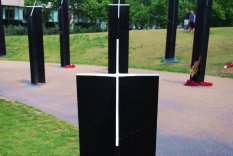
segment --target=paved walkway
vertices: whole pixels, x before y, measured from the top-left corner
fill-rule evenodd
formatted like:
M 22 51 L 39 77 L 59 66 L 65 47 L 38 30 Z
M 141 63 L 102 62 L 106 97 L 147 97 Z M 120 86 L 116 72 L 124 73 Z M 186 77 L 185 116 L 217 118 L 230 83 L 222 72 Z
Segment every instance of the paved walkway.
M 214 83 L 214 87 L 187 87 L 182 84 L 188 79 L 189 75 L 157 71 L 130 69 L 130 73 L 160 73 L 159 108 L 158 123 L 157 156 L 233 156 L 233 79 L 213 77 L 207 75 L 206 80 Z M 76 87 L 75 77 L 76 73 L 107 73 L 106 67 L 79 65 L 74 69 L 66 69 L 62 68 L 57 64 L 46 64 L 46 84 L 38 85 L 31 85 L 30 80 L 30 74 L 29 63 L 25 62 L 20 62 L 0 61 L 0 95 L 4 96 L 11 99 L 19 101 L 38 108 L 54 115 L 75 125 L 78 125 L 77 110 Z

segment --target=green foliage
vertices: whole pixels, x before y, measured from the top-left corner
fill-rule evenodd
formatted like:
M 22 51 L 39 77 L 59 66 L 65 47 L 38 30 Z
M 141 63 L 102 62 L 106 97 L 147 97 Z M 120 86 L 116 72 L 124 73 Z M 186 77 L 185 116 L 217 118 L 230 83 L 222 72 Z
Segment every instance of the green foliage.
M 147 26 L 148 22 L 148 10 L 147 3 L 143 1 L 139 0 L 128 0 L 127 3 L 129 3 L 131 5 L 130 12 L 130 22 L 132 26 L 133 24 L 136 28 L 137 29 L 142 29 Z
M 22 26 L 14 26 L 10 25 L 10 26 L 4 28 L 4 31 L 6 35 L 26 35 L 27 33 L 27 28 Z
M 86 27 L 78 26 L 74 26 L 74 27 L 73 31 L 72 29 L 70 33 L 86 33 L 97 32 L 101 32 L 102 31 L 98 25 L 91 25 L 93 26 Z
M 44 27 L 43 30 L 43 34 L 50 35 L 60 34 L 59 33 L 59 29 L 56 25 L 55 27 L 47 28 Z
M 131 5 L 130 10 L 130 22 L 131 26 L 134 26 L 139 29 L 146 28 L 153 28 L 151 27 L 160 28 L 166 28 L 167 22 L 168 4 L 168 0 L 126 0 L 126 3 L 129 3 Z M 112 0 L 69 0 L 70 8 L 70 13 L 74 18 L 79 17 L 84 17 L 91 21 L 91 23 L 95 23 L 97 20 L 107 22 L 108 16 L 108 4 L 112 3 Z M 212 22 L 212 26 L 233 26 L 233 0 L 213 0 Z M 183 23 L 185 15 L 185 8 L 196 11 L 196 0 L 179 0 L 178 20 L 177 25 Z M 50 18 L 50 14 L 53 9 L 56 9 L 57 4 L 57 0 L 49 0 L 53 4 L 51 8 L 44 9 L 43 14 L 44 20 L 48 20 Z M 33 5 L 34 0 L 25 0 L 25 5 Z M 46 4 L 49 2 L 46 0 L 37 0 L 39 4 Z
M 51 19 L 50 15 L 52 11 L 57 9 L 57 0 L 36 0 L 37 3 L 36 2 L 36 6 L 40 6 L 39 5 L 43 7 L 42 14 L 43 18 L 41 19 L 43 19 L 43 23 L 44 23 L 50 19 Z M 33 6 L 35 1 L 35 0 L 25 0 L 24 2 L 25 6 Z M 50 7 L 48 7 L 46 6 L 50 3 L 51 3 Z
M 9 36 L 22 35 L 28 35 L 27 27 L 21 26 L 13 26 L 11 25 L 4 28 L 5 35 Z M 43 27 L 43 34 L 47 35 L 58 34 L 59 34 L 59 29 L 56 25 L 55 27 L 47 28 Z M 91 29 L 94 31 L 97 31 L 93 29 Z
M 224 0 L 226 1 L 218 0 L 213 0 L 213 7 L 212 16 L 212 20 L 211 22 L 212 26 L 233 26 L 233 0 Z
M 66 156 L 70 156 L 79 155 L 78 129 L 72 125 L 54 117 L 37 109 L 25 105 L 17 102 L 3 100 L 0 96 L 0 151 L 0 155 L 7 156 L 15 156 L 13 155 L 22 156 L 28 156 L 32 155 L 43 156 L 47 155 Z
M 131 5 L 130 10 L 130 23 L 131 25 L 136 27 L 136 29 L 150 28 L 152 27 L 161 28 L 165 28 L 167 23 L 167 0 L 162 1 L 160 0 L 149 0 L 145 1 L 139 0 L 127 0 L 127 4 L 128 3 Z
M 81 10 L 84 16 L 88 17 L 88 19 L 92 21 L 101 20 L 101 21 L 103 20 L 107 20 L 107 6 L 109 3 L 109 1 L 103 0 L 86 0 L 84 6 L 83 4 Z
M 149 6 L 149 18 L 150 24 L 151 26 L 155 26 L 159 28 L 166 28 L 167 24 L 167 18 L 168 14 L 167 7 L 168 3 L 167 0 L 162 1 L 160 0 L 152 0 L 151 4 Z

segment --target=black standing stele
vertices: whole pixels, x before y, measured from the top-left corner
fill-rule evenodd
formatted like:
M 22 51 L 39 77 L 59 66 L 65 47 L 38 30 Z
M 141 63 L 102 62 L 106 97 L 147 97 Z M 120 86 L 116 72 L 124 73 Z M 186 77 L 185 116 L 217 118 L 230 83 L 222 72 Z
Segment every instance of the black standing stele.
M 69 32 L 69 23 L 68 6 L 68 0 L 58 0 L 58 12 L 59 22 L 60 40 L 60 53 L 61 67 L 65 67 L 66 65 L 70 65 L 70 49 Z
M 112 34 L 119 34 L 110 36 L 111 42 L 116 44 L 112 45 L 116 49 L 112 49 L 115 56 L 114 74 L 77 74 L 76 78 L 77 82 L 78 111 L 79 125 L 80 151 L 80 156 L 155 156 L 156 152 L 156 141 L 157 123 L 158 101 L 159 76 L 155 74 L 133 74 L 121 73 L 121 62 L 124 57 L 121 57 L 122 52 L 128 47 L 128 40 L 121 37 L 122 34 L 126 33 L 125 26 L 127 25 L 119 26 L 122 24 L 122 20 L 128 19 L 129 4 L 109 4 L 109 19 Z M 116 26 L 112 26 L 114 22 Z
M 80 156 L 115 156 L 115 147 L 116 111 L 115 103 L 116 99 L 116 79 L 107 75 L 83 75 L 79 74 L 81 75 L 77 75 L 77 82 L 78 104 L 78 116 L 79 124 Z
M 119 45 L 119 72 L 122 73 L 128 73 L 128 68 L 129 48 L 129 8 L 130 6 L 126 4 L 121 6 L 120 8 L 121 10 L 119 14 L 118 13 L 118 8 L 117 4 L 113 4 L 109 5 L 109 18 L 108 45 L 108 73 L 116 73 L 116 48 L 118 43 Z
M 107 156 L 155 156 L 156 152 L 156 142 L 157 122 L 158 100 L 159 76 L 154 74 L 147 75 L 139 74 L 134 75 L 130 74 L 119 74 L 121 75 L 113 74 L 78 74 L 77 77 L 78 111 L 79 125 L 80 151 L 80 156 L 92 156 L 96 155 Z
M 169 0 L 168 15 L 167 33 L 166 44 L 166 48 L 164 60 L 165 63 L 176 63 L 180 61 L 175 57 L 176 37 L 177 23 L 178 12 L 178 8 L 179 0 Z
M 150 74 L 146 75 L 140 74 L 133 75 L 127 74 L 119 77 L 119 156 L 156 156 L 156 143 L 157 123 L 158 101 L 159 80 L 159 76 L 155 74 Z
M 38 6 L 33 6 L 35 7 L 27 7 L 27 15 L 28 29 L 29 49 L 30 62 L 31 76 L 31 83 L 34 84 L 41 83 L 45 83 L 45 74 L 44 55 L 43 37 L 42 24 L 42 7 Z
M 0 56 L 2 56 L 6 55 L 5 38 L 4 31 L 3 21 L 2 8 L 1 0 L 0 1 Z
M 125 2 L 125 0 L 113 0 L 113 4 L 118 4 L 120 1 L 120 4 L 124 4 Z
M 195 31 L 193 47 L 192 60 L 191 65 L 191 69 L 192 67 L 190 78 L 195 81 L 198 82 L 204 82 L 205 73 L 207 56 L 208 47 L 209 37 L 210 25 L 210 21 L 212 6 L 212 0 L 198 0 L 197 3 L 197 11 L 196 20 Z

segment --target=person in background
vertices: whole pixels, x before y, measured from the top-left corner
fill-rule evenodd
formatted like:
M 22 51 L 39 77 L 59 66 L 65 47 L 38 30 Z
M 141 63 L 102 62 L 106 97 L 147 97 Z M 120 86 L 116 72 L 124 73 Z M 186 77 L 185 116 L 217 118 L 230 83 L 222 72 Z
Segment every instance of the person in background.
M 188 30 L 189 28 L 189 24 L 190 10 L 189 12 L 188 8 L 185 9 L 186 12 L 184 22 L 184 30 Z
M 194 12 L 195 11 L 191 11 L 190 13 L 189 20 L 190 25 L 189 32 L 194 32 L 195 28 L 195 22 L 196 16 Z

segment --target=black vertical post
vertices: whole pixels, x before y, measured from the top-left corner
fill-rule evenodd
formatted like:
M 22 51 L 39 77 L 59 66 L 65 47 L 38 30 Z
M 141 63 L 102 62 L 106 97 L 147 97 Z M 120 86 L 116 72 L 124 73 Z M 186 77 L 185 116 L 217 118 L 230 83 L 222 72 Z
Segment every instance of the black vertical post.
M 113 4 L 118 4 L 119 2 L 119 0 L 113 0 Z M 120 0 L 120 4 L 125 4 L 125 0 Z
M 191 68 L 194 67 L 194 63 L 197 68 L 198 68 L 197 73 L 194 73 L 194 75 L 191 74 L 191 79 L 198 82 L 202 82 L 204 81 L 206 65 L 207 55 L 209 38 L 210 24 L 210 19 L 212 7 L 212 0 L 198 0 L 197 3 L 197 8 L 196 21 L 194 39 L 193 48 L 192 59 Z
M 27 15 L 28 21 L 27 19 L 28 25 L 28 29 L 29 49 L 30 62 L 31 76 L 31 82 L 34 84 L 41 83 L 45 83 L 45 75 L 44 56 L 43 38 L 42 23 L 42 7 L 27 7 Z
M 58 0 L 58 10 L 59 22 L 60 40 L 60 54 L 61 66 L 64 67 L 67 65 L 70 65 L 70 50 L 69 33 L 69 23 L 68 6 L 68 0 Z
M 177 22 L 178 12 L 178 8 L 179 0 L 169 0 L 168 15 L 167 33 L 166 46 L 166 48 L 164 62 L 169 63 L 179 62 L 175 56 L 176 37 Z
M 119 156 L 156 156 L 156 142 L 157 122 L 158 102 L 158 98 L 159 76 L 140 76 L 134 75 L 136 76 L 125 76 L 119 78 Z
M 80 156 L 91 156 L 95 155 L 100 156 L 155 156 L 156 152 L 156 139 L 157 123 L 158 101 L 159 75 L 149 74 L 145 75 L 141 74 L 131 75 L 133 74 L 127 74 L 128 70 L 128 25 L 129 4 L 110 4 L 109 7 L 109 73 L 116 73 L 114 74 L 98 74 L 94 75 L 88 74 L 78 74 L 76 78 L 77 82 L 78 109 L 79 119 L 80 152 Z
M 128 73 L 128 60 L 129 50 L 128 52 L 129 42 L 129 5 L 120 5 L 120 16 L 118 19 L 118 6 L 116 5 L 109 5 L 109 31 L 108 48 L 109 46 L 108 53 L 108 72 L 111 73 L 116 73 L 116 63 L 117 39 L 119 39 L 119 72 L 122 73 Z
M 6 55 L 5 39 L 4 31 L 3 18 L 2 11 L 2 7 L 1 0 L 0 1 L 0 56 Z
M 76 78 L 77 82 L 78 107 L 79 123 L 80 151 L 80 156 L 155 156 L 156 150 L 157 113 L 158 111 L 158 99 L 159 77 L 155 75 L 141 75 L 143 74 L 131 75 L 125 74 L 118 77 L 114 74 L 105 75 L 107 74 L 92 75 L 78 74 Z M 119 111 L 118 118 L 119 116 L 119 127 L 116 126 L 116 99 L 118 99 Z M 116 136 L 116 127 L 119 131 L 118 139 Z M 116 145 L 116 138 L 119 142 L 119 145 Z M 119 84 L 115 83 L 119 80 Z
M 79 127 L 80 149 L 80 156 L 115 156 L 115 136 L 116 130 L 115 132 L 116 126 L 116 108 L 115 104 L 116 99 L 115 94 L 116 96 L 116 80 L 114 77 L 102 76 L 87 76 L 83 75 L 81 76 L 77 76 L 77 81 L 78 105 Z

